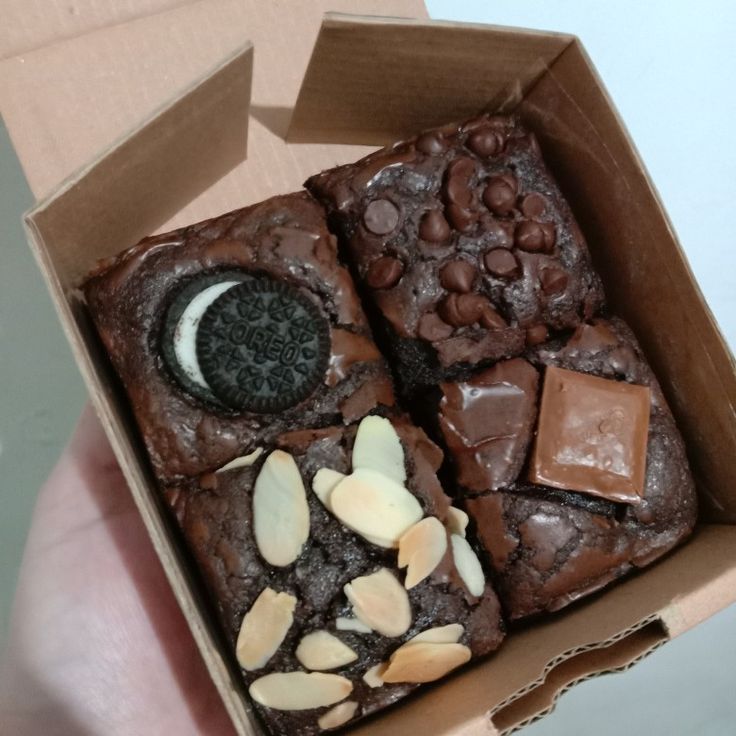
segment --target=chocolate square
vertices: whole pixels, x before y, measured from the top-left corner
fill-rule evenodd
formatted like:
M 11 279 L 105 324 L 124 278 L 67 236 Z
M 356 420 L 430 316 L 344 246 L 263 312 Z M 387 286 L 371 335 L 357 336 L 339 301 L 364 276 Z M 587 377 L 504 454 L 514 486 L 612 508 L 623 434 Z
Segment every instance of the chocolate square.
M 650 388 L 597 377 L 549 365 L 545 375 L 536 441 L 530 472 L 530 481 L 558 488 L 586 493 L 619 502 L 639 503 L 643 495 L 646 464 L 650 403 Z
M 472 491 L 495 490 L 515 481 L 524 463 L 537 414 L 538 371 L 524 359 L 516 358 L 500 362 L 465 381 L 441 383 L 443 397 L 440 402 L 440 427 L 456 468 L 458 484 Z

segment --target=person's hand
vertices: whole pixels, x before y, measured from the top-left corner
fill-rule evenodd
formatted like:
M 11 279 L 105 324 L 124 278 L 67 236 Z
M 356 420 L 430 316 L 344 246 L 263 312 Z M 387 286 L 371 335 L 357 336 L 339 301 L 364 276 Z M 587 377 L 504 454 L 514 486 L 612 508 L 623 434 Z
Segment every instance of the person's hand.
M 126 484 L 94 413 L 87 407 L 71 441 L 39 496 L 23 561 L 0 678 L 0 733 L 16 736 L 97 736 L 186 736 L 194 734 L 229 736 L 235 733 L 197 650 L 150 542 Z

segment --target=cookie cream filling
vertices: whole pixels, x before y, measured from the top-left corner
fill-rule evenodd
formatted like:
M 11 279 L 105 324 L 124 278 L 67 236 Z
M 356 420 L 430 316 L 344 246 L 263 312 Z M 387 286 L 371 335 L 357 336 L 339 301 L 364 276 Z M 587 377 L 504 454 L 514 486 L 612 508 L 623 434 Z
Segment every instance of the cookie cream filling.
M 173 348 L 176 359 L 180 367 L 191 380 L 203 388 L 211 390 L 200 368 L 197 356 L 196 345 L 197 332 L 201 320 L 208 307 L 220 296 L 234 286 L 243 282 L 237 281 L 226 281 L 206 287 L 194 297 L 185 308 L 175 328 L 173 338 Z

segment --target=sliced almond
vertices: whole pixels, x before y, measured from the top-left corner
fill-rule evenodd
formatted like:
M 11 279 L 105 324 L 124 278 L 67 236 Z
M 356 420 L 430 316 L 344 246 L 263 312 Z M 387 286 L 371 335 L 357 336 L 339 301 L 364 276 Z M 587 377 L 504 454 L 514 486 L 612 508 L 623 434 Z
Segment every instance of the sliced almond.
M 456 534 L 463 537 L 466 535 L 466 530 L 469 520 L 468 514 L 464 511 L 451 505 L 448 509 L 447 520 L 446 522 L 448 530 L 451 534 Z
M 440 678 L 459 666 L 469 661 L 471 657 L 471 650 L 466 646 L 454 643 L 442 643 L 420 642 L 403 645 L 392 654 L 387 668 L 381 678 L 387 683 L 400 683 L 404 682 L 419 683 L 431 682 Z
M 298 660 L 307 670 L 329 670 L 344 666 L 356 660 L 358 655 L 346 644 L 326 630 L 319 630 L 306 635 L 301 640 L 296 650 L 296 656 Z
M 380 687 L 385 684 L 382 676 L 388 666 L 387 662 L 382 662 L 368 669 L 363 676 L 363 680 L 369 687 L 374 688 Z
M 362 469 L 371 469 L 377 471 L 401 484 L 406 481 L 406 475 L 404 453 L 399 436 L 389 419 L 377 416 L 368 416 L 361 421 L 356 434 L 352 455 L 352 464 L 353 470 Z
M 439 627 L 430 628 L 418 634 L 405 643 L 406 645 L 423 642 L 438 643 L 457 643 L 464 633 L 464 627 L 460 624 L 455 623 Z
M 353 718 L 359 705 L 356 701 L 346 701 L 335 706 L 330 710 L 323 714 L 318 720 L 318 726 L 323 730 L 327 730 L 337 728 L 349 721 Z
M 260 553 L 269 564 L 280 567 L 287 566 L 296 560 L 309 536 L 309 526 L 310 522 L 305 490 L 299 470 L 292 456 L 282 450 L 275 450 L 269 455 L 256 478 L 253 497 L 253 521 L 255 538 Z
M 312 482 L 312 489 L 324 506 L 330 511 L 329 496 L 339 482 L 345 478 L 345 474 L 339 472 L 328 468 L 321 468 L 314 476 Z
M 477 556 L 472 548 L 465 538 L 456 534 L 451 534 L 451 541 L 455 566 L 462 580 L 470 593 L 475 596 L 481 596 L 485 588 L 485 579 L 481 564 Z
M 302 710 L 330 706 L 346 698 L 354 690 L 350 680 L 338 675 L 316 672 L 308 673 L 296 671 L 294 672 L 271 673 L 256 680 L 249 686 L 249 694 L 256 702 L 266 707 L 287 711 Z
M 402 636 L 409 628 L 412 620 L 410 603 L 407 593 L 392 572 L 384 567 L 373 574 L 356 578 L 343 587 L 348 600 L 352 603 L 355 614 L 361 621 L 375 631 L 387 637 Z
M 330 504 L 332 512 L 343 524 L 373 543 L 386 548 L 396 547 L 401 536 L 414 524 L 422 518 L 422 509 L 416 498 L 400 484 L 375 470 L 363 468 L 355 471 L 337 484 L 330 496 Z
M 250 467 L 260 456 L 264 452 L 263 448 L 258 447 L 248 454 L 236 458 L 222 466 L 215 471 L 217 473 L 233 470 L 245 467 Z
M 237 660 L 244 669 L 250 671 L 259 669 L 267 663 L 280 646 L 293 622 L 293 615 L 297 601 L 295 597 L 287 593 L 275 591 L 268 587 L 261 592 L 243 619 L 236 644 Z
M 373 630 L 357 618 L 345 617 L 338 617 L 335 622 L 337 630 L 352 631 L 359 633 L 372 633 Z
M 426 517 L 415 524 L 399 539 L 398 567 L 402 569 L 407 566 L 407 571 L 404 585 L 408 591 L 431 574 L 443 558 L 447 549 L 447 532 L 441 522 L 435 517 Z

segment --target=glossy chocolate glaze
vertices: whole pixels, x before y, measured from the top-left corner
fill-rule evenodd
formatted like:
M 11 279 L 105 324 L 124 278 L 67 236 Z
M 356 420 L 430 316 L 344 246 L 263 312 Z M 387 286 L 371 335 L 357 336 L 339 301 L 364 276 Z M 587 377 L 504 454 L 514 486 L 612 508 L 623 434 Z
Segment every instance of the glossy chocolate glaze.
M 547 366 L 555 366 L 648 388 L 650 401 L 646 453 L 646 466 L 642 498 L 633 504 L 618 503 L 575 492 L 557 490 L 528 482 L 521 473 L 519 480 L 498 491 L 465 500 L 495 575 L 494 579 L 508 618 L 517 619 L 545 611 L 554 611 L 601 588 L 635 568 L 650 564 L 686 538 L 692 531 L 697 515 L 696 493 L 687 462 L 684 445 L 657 382 L 628 326 L 616 318 L 582 325 L 567 339 L 558 339 L 530 348 L 525 357 L 542 371 Z
M 459 366 L 475 365 L 522 353 L 527 329 L 541 324 L 554 329 L 570 328 L 595 314 L 604 300 L 599 280 L 592 268 L 585 242 L 564 199 L 545 166 L 535 138 L 515 119 L 485 115 L 470 121 L 425 133 L 377 152 L 359 161 L 309 178 L 306 186 L 324 203 L 347 248 L 359 278 L 386 323 L 407 389 L 412 390 L 412 379 L 426 385 L 457 374 Z M 418 370 L 415 364 L 430 356 L 430 369 Z M 429 352 L 412 343 L 424 343 Z
M 322 209 L 306 192 L 283 196 L 166 234 L 148 238 L 111 261 L 100 263 L 96 274 L 84 286 L 85 296 L 102 340 L 125 387 L 157 477 L 165 484 L 212 471 L 291 427 L 355 421 L 380 404 L 393 404 L 390 379 L 383 360 L 374 343 L 350 276 L 338 259 L 335 239 L 326 228 Z M 195 275 L 224 269 L 266 274 L 290 282 L 316 303 L 331 325 L 332 349 L 326 376 L 314 393 L 298 405 L 277 414 L 236 413 L 199 400 L 187 393 L 166 368 L 158 342 L 166 309 L 173 296 Z

